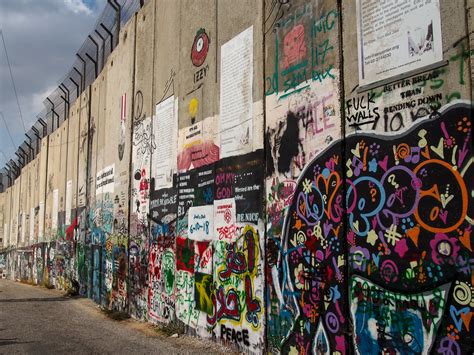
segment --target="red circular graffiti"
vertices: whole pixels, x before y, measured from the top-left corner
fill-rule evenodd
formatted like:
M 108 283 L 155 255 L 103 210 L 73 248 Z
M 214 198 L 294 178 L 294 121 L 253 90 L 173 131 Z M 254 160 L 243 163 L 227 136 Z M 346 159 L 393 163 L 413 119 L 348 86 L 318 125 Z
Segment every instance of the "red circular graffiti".
M 193 65 L 198 67 L 202 65 L 206 59 L 209 48 L 210 40 L 208 36 L 202 27 L 196 34 L 193 43 L 191 53 L 191 58 Z
M 231 219 L 232 219 L 232 215 L 230 209 L 226 209 L 224 213 L 224 219 L 226 223 L 230 223 Z

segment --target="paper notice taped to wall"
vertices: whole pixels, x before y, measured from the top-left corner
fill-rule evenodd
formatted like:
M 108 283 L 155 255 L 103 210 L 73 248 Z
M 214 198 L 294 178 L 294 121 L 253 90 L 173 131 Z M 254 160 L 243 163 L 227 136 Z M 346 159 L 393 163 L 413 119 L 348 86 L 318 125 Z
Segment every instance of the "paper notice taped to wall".
M 22 212 L 21 225 L 21 242 L 24 243 L 25 241 L 26 223 L 26 218 L 27 214 L 24 212 Z
M 252 95 L 253 73 L 253 26 L 251 26 L 232 39 L 221 46 L 221 57 L 220 98 L 220 138 L 221 158 L 243 154 L 251 151 L 252 147 L 253 113 L 253 100 Z
M 428 1 L 410 0 L 402 2 L 395 0 L 380 1 L 372 0 L 357 0 L 357 24 L 359 60 L 359 85 L 361 86 L 382 80 L 432 64 L 442 61 L 442 40 L 439 1 L 435 0 Z
M 9 228 L 8 230 L 9 226 L 8 223 L 4 223 L 4 246 L 8 246 L 10 244 L 9 235 Z
M 214 230 L 216 240 L 220 241 L 233 242 L 237 239 L 236 212 L 236 206 L 234 197 L 229 199 L 215 200 L 214 203 Z
M 67 181 L 66 192 L 66 202 L 65 219 L 65 223 L 67 226 L 71 224 L 71 218 L 72 198 L 72 180 L 68 180 L 70 181 Z
M 205 206 L 194 206 L 189 208 L 188 213 L 188 235 L 189 239 L 200 241 L 211 240 L 213 239 L 213 231 L 214 233 L 213 223 L 214 205 L 207 205 Z
M 157 104 L 155 110 L 155 114 L 153 124 L 154 135 L 156 144 L 156 149 L 153 154 L 153 176 L 155 180 L 155 190 L 172 187 L 173 179 L 173 175 L 176 169 L 176 160 L 177 144 L 176 140 L 177 132 L 177 102 L 172 95 L 171 97 Z
M 57 189 L 56 188 L 53 192 L 53 199 L 52 214 L 51 218 L 52 224 L 52 231 L 57 230 L 58 226 L 58 216 L 59 196 L 59 190 Z
M 107 193 L 113 193 L 115 184 L 115 163 L 106 167 L 98 172 L 96 178 L 96 195 Z
M 45 206 L 44 201 L 40 201 L 39 204 L 39 212 L 38 231 L 38 239 L 40 243 L 43 239 L 44 235 L 44 228 Z
M 30 210 L 30 218 L 29 237 L 30 242 L 32 242 L 34 241 L 35 231 L 35 209 L 33 206 Z

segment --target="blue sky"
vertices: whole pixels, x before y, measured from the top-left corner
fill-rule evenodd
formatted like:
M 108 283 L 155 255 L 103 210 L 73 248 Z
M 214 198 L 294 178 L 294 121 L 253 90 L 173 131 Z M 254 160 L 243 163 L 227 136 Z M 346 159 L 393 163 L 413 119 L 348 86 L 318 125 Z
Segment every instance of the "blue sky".
M 4 35 L 21 108 L 27 131 L 36 120 L 36 116 L 43 108 L 43 100 L 53 91 L 72 64 L 75 58 L 75 54 L 91 30 L 105 5 L 106 0 L 0 0 L 0 28 Z M 4 116 L 14 140 L 15 146 L 11 142 L 3 122 L 0 117 L 0 150 L 9 158 L 13 157 L 18 146 L 25 138 L 16 101 L 5 54 L 2 43 L 0 41 L 0 110 Z M 0 152 L 0 169 L 4 166 L 5 160 L 4 156 Z

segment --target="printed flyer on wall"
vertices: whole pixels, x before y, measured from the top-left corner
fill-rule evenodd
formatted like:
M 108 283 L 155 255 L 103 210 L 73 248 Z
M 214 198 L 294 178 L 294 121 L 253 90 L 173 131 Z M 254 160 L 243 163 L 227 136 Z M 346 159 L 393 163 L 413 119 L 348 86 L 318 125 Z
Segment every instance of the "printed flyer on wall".
M 359 85 L 363 86 L 442 61 L 442 43 L 439 0 L 407 0 L 403 1 L 397 0 L 357 0 L 357 13 L 358 19 L 357 23 L 359 62 Z

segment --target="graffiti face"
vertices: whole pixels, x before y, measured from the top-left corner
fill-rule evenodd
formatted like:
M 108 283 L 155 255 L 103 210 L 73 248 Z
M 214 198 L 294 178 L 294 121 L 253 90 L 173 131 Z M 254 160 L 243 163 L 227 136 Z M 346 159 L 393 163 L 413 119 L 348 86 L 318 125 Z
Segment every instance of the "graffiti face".
M 303 24 L 299 24 L 295 26 L 288 32 L 284 38 L 284 68 L 287 69 L 294 64 L 299 62 L 306 57 L 307 51 L 305 40 L 305 30 Z
M 131 268 L 135 268 L 138 266 L 139 262 L 139 253 L 138 246 L 134 245 L 131 245 L 129 250 L 129 254 L 130 264 Z
M 294 324 L 283 344 L 283 350 L 305 352 L 318 349 L 345 352 L 352 346 L 360 354 L 389 351 L 395 353 L 427 353 L 429 349 L 441 351 L 447 346 L 447 339 L 463 349 L 463 337 L 452 338 L 452 333 L 461 334 L 469 330 L 460 320 L 472 310 L 451 296 L 454 282 L 460 287 L 471 280 L 472 272 L 468 266 L 472 251 L 471 236 L 474 208 L 469 202 L 468 192 L 474 180 L 474 160 L 472 152 L 469 106 L 459 104 L 445 109 L 438 119 L 426 119 L 403 135 L 385 137 L 358 134 L 346 138 L 346 159 L 342 161 L 340 141 L 334 144 L 305 168 L 299 180 L 284 226 L 284 248 L 281 260 L 283 293 L 287 309 L 294 314 Z M 355 328 L 352 340 L 344 334 L 350 321 L 344 311 L 349 305 Z M 342 163 L 345 168 L 345 181 L 341 173 Z M 346 244 L 348 249 L 348 261 L 344 257 Z M 347 262 L 349 270 L 348 278 L 344 270 Z

